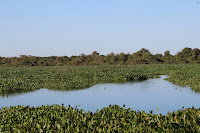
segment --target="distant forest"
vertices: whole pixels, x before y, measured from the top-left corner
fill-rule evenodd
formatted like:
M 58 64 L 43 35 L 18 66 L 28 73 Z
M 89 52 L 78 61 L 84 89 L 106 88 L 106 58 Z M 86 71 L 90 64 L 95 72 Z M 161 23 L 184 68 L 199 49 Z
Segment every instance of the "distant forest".
M 171 55 L 169 51 L 165 51 L 164 54 L 157 54 L 153 55 L 150 51 L 144 48 L 143 48 L 139 51 L 135 53 L 129 54 L 122 53 L 118 54 L 111 53 L 107 55 L 101 55 L 96 51 L 89 55 L 82 54 L 78 56 L 73 56 L 69 57 L 65 56 L 58 56 L 40 57 L 28 55 L 21 55 L 18 57 L 0 57 L 0 65 L 3 66 L 65 66 L 86 65 L 115 65 L 142 64 L 175 64 L 200 63 L 200 50 L 197 48 L 192 49 L 187 47 L 175 55 Z

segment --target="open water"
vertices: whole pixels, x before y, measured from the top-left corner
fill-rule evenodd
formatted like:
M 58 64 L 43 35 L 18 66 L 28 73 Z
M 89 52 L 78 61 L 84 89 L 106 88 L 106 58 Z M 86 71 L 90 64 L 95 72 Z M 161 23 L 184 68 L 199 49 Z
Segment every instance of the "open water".
M 70 106 L 84 109 L 86 111 L 91 111 L 95 112 L 97 109 L 101 109 L 110 105 L 116 104 L 122 106 L 125 104 L 125 108 L 131 108 L 137 111 L 137 110 L 144 111 L 148 113 L 151 109 L 156 114 L 158 113 L 167 114 L 168 111 L 171 112 L 175 110 L 182 109 L 182 107 L 187 108 L 194 106 L 196 108 L 200 108 L 200 94 L 193 92 L 191 88 L 187 87 L 183 87 L 176 85 L 164 80 L 168 76 L 161 76 L 161 78 L 154 79 L 150 79 L 140 82 L 113 83 L 109 83 L 99 84 L 86 89 L 67 91 L 51 90 L 43 88 L 32 92 L 11 95 L 5 96 L 0 96 L 0 108 L 7 106 L 7 107 L 17 105 L 25 105 L 36 106 L 58 104 L 63 104 L 67 107 L 70 103 Z M 159 110 L 157 113 L 157 108 Z

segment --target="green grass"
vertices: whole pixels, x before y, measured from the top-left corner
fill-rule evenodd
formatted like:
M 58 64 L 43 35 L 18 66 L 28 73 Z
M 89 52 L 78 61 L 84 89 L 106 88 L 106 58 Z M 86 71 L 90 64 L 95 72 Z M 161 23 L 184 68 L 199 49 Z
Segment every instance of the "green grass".
M 150 78 L 154 78 L 164 74 L 170 76 L 169 81 L 179 85 L 188 86 L 192 87 L 197 93 L 200 89 L 200 65 L 123 65 L 121 66 L 78 66 L 74 67 L 70 66 L 51 66 L 39 67 L 0 67 L 0 94 L 2 95 L 12 93 L 17 93 L 29 91 L 33 91 L 37 89 L 44 88 L 65 90 L 80 89 L 89 87 L 98 83 L 113 82 L 139 81 Z
M 50 106 L 33 107 L 25 106 L 17 106 L 6 108 L 0 109 L 0 132 L 36 132 L 40 133 L 45 132 L 85 132 L 83 133 L 90 132 L 166 132 L 175 132 L 179 133 L 184 132 L 200 132 L 200 109 L 195 109 L 193 108 L 189 109 L 179 110 L 175 112 L 169 113 L 165 116 L 160 114 L 152 114 L 152 111 L 148 114 L 144 112 L 137 111 L 133 111 L 130 109 L 123 108 L 119 106 L 115 105 L 105 108 L 98 110 L 94 113 L 89 112 L 85 112 L 76 108 L 69 107 L 67 108 L 63 106 L 55 105 Z

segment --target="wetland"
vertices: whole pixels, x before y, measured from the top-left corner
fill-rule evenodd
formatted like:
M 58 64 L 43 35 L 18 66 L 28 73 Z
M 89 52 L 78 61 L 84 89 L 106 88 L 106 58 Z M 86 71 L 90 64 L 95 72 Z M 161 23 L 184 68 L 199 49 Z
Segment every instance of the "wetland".
M 184 87 L 173 84 L 165 80 L 169 76 L 162 75 L 161 78 L 149 79 L 143 81 L 137 82 L 115 83 L 105 83 L 97 84 L 93 86 L 86 89 L 63 91 L 65 90 L 52 90 L 43 88 L 37 90 L 33 92 L 29 92 L 18 94 L 12 94 L 5 96 L 0 96 L 0 103 L 1 103 L 0 107 L 5 107 L 21 105 L 28 106 L 37 106 L 58 104 L 61 105 L 63 104 L 67 106 L 70 105 L 74 107 L 78 106 L 79 109 L 83 109 L 86 111 L 90 111 L 94 112 L 98 109 L 101 109 L 110 105 L 118 105 L 123 106 L 124 104 L 126 108 L 131 108 L 135 110 L 143 111 L 148 112 L 152 110 L 155 113 L 167 114 L 168 110 L 170 112 L 177 111 L 178 109 L 182 109 L 182 107 L 187 108 L 191 108 L 193 105 L 196 109 L 200 107 L 200 94 L 195 92 L 189 87 Z M 159 111 L 156 110 L 159 109 Z
M 12 67 L 0 67 L 0 132 L 17 132 L 15 131 L 25 132 L 29 131 L 34 132 L 94 132 L 171 132 L 200 132 L 200 107 L 199 103 L 200 97 L 199 93 L 200 83 L 200 65 L 196 64 L 151 64 L 147 65 L 116 65 L 94 66 L 56 66 L 30 67 L 26 66 Z

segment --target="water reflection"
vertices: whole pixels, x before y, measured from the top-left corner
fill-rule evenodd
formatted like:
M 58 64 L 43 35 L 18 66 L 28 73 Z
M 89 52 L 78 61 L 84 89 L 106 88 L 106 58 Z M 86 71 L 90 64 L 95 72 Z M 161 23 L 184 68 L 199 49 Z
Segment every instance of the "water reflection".
M 159 113 L 165 114 L 169 111 L 171 112 L 175 110 L 180 109 L 183 107 L 187 108 L 193 106 L 199 109 L 200 105 L 199 100 L 200 100 L 200 96 L 198 93 L 194 93 L 191 88 L 187 87 L 181 87 L 173 84 L 163 79 L 167 78 L 167 76 L 161 76 L 161 78 L 155 79 L 149 79 L 142 82 L 113 83 L 98 84 L 87 89 L 76 90 L 64 91 L 44 89 L 37 90 L 33 92 L 24 93 L 11 95 L 12 96 L 4 97 L 0 96 L 0 107 L 19 105 L 41 106 L 42 105 L 63 104 L 66 106 L 70 105 L 74 107 L 80 104 L 81 106 L 77 108 L 82 108 L 86 111 L 95 111 L 98 109 L 109 106 L 111 104 L 116 104 L 122 106 L 125 104 L 127 108 L 132 108 L 135 110 L 143 110 L 148 113 L 150 109 L 157 113 L 157 108 L 159 109 Z

